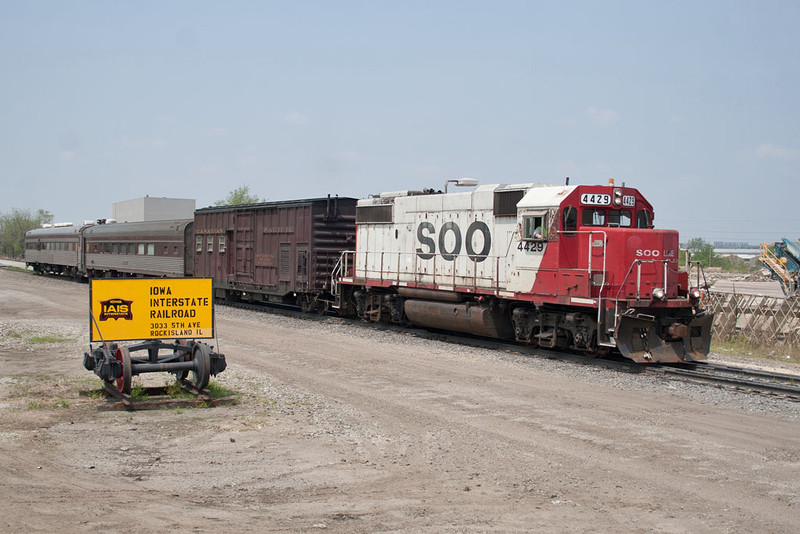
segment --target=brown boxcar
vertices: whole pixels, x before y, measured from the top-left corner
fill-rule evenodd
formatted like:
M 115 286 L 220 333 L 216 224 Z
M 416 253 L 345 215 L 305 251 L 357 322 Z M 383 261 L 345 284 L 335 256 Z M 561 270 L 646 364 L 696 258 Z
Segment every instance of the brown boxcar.
M 260 203 L 247 205 L 203 208 L 195 212 L 194 272 L 196 276 L 214 278 L 215 296 L 220 298 L 281 303 L 297 305 L 306 310 L 326 310 L 331 300 L 331 274 L 343 251 L 353 251 L 355 244 L 355 209 L 357 200 L 353 198 L 328 197 L 302 200 Z

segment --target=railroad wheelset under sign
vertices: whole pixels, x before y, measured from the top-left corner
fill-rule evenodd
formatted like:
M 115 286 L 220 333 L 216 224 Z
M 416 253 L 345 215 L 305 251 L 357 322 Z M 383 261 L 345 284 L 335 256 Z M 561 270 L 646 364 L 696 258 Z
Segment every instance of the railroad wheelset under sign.
M 154 372 L 167 372 L 175 374 L 179 381 L 185 380 L 191 371 L 193 387 L 201 390 L 207 387 L 211 376 L 215 376 L 226 368 L 225 355 L 214 352 L 208 344 L 191 340 L 177 340 L 173 343 L 168 343 L 157 340 L 150 340 L 123 347 L 115 343 L 103 343 L 84 355 L 84 368 L 92 371 L 125 396 L 131 393 L 133 375 Z M 146 350 L 147 357 L 133 357 L 132 353 Z M 172 351 L 164 355 L 161 350 Z

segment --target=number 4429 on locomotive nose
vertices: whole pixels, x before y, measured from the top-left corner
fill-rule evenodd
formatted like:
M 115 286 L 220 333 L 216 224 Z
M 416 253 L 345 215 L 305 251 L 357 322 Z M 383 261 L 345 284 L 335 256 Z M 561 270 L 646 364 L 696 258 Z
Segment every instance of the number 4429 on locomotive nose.
M 374 321 L 410 322 L 415 325 L 519 341 L 546 348 L 573 349 L 596 355 L 615 349 L 636 362 L 679 362 L 704 360 L 709 352 L 713 315 L 702 310 L 699 287 L 691 287 L 689 274 L 678 267 L 679 243 L 677 231 L 655 229 L 652 205 L 634 188 L 616 186 L 611 180 L 606 186 L 544 184 L 482 185 L 469 192 L 444 193 L 403 191 L 383 194 L 359 201 L 356 211 L 356 251 L 343 254 L 336 276 L 343 311 Z

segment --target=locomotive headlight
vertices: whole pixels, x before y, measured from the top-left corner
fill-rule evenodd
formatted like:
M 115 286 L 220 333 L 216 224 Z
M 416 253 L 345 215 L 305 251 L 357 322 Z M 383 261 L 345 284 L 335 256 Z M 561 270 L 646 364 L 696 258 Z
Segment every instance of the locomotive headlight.
M 700 300 L 701 296 L 701 292 L 699 288 L 692 288 L 689 293 L 690 298 L 692 302 L 696 302 Z
M 666 293 L 664 289 L 662 288 L 654 288 L 652 294 L 653 298 L 657 300 L 666 301 Z
M 616 187 L 613 191 L 613 204 L 616 206 L 621 206 L 622 202 L 623 192 L 622 194 L 622 189 Z

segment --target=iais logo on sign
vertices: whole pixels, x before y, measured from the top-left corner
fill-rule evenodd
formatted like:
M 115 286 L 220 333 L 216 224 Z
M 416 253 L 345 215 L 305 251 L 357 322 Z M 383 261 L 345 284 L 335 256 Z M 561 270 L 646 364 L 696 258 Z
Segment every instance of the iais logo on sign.
M 101 312 L 99 316 L 99 321 L 105 321 L 111 319 L 117 320 L 118 319 L 133 320 L 132 307 L 133 301 L 116 298 L 112 298 L 112 299 L 101 301 Z

